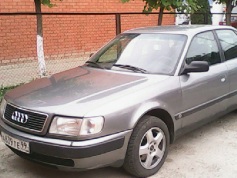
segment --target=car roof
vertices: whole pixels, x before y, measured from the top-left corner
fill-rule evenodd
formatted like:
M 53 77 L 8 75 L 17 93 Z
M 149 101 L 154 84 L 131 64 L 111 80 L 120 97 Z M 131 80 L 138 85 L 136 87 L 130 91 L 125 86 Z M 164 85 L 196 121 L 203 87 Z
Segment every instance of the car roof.
M 133 29 L 123 32 L 126 33 L 163 33 L 178 34 L 182 34 L 191 35 L 205 31 L 220 29 L 231 29 L 233 30 L 235 28 L 228 26 L 223 26 L 205 25 L 169 25 L 165 26 L 161 26 L 145 27 Z

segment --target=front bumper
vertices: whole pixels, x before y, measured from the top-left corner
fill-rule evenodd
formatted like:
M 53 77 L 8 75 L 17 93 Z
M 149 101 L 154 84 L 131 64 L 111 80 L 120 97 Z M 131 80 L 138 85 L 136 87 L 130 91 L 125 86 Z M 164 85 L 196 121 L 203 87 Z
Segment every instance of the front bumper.
M 24 153 L 17 150 L 11 148 L 13 152 L 24 158 L 41 163 L 56 167 L 59 169 L 76 169 L 80 170 L 91 169 L 110 165 L 111 166 L 121 166 L 125 157 L 126 152 L 129 139 L 132 131 L 130 130 L 118 133 L 111 135 L 89 140 L 81 141 L 71 141 L 56 139 L 48 138 L 37 136 L 22 132 L 11 127 L 7 125 L 0 119 L 0 131 L 5 133 L 17 139 L 29 142 L 30 146 L 30 154 Z

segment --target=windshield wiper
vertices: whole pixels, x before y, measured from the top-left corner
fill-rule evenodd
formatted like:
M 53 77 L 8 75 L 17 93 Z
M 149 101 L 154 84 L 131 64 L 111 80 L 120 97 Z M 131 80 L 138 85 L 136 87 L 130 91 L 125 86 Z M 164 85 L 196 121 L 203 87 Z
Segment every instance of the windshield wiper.
M 146 70 L 141 68 L 129 65 L 119 64 L 114 64 L 113 66 L 126 69 L 131 70 L 135 72 L 148 73 Z
M 103 69 L 105 68 L 101 66 L 97 63 L 93 61 L 87 61 L 84 63 L 89 64 L 93 64 L 93 65 L 98 67 L 99 68 Z

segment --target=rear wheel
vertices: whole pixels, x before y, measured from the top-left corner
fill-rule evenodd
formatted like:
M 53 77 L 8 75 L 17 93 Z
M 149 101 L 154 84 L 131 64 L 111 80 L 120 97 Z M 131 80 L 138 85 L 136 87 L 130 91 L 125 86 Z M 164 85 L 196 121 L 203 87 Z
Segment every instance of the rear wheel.
M 152 116 L 144 116 L 135 128 L 131 136 L 128 147 L 125 160 L 124 165 L 125 170 L 131 174 L 137 177 L 147 177 L 152 175 L 156 173 L 160 169 L 164 162 L 168 152 L 169 142 L 170 138 L 168 129 L 166 125 L 163 121 L 156 117 Z

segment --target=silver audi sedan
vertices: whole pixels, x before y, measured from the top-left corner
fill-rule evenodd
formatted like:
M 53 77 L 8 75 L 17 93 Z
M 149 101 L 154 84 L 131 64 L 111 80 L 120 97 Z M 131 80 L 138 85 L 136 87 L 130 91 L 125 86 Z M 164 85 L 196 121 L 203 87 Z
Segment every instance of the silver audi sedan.
M 122 167 L 135 177 L 146 177 L 154 174 L 161 168 L 167 156 L 169 145 L 179 136 L 227 113 L 237 108 L 237 32 L 234 28 L 225 26 L 164 26 L 162 27 L 154 27 L 140 28 L 127 31 L 119 35 L 103 47 L 88 60 L 85 65 L 55 74 L 49 77 L 36 80 L 12 90 L 5 95 L 1 103 L 0 118 L 0 128 L 2 140 L 11 150 L 21 157 L 65 170 L 84 170 L 107 166 Z

